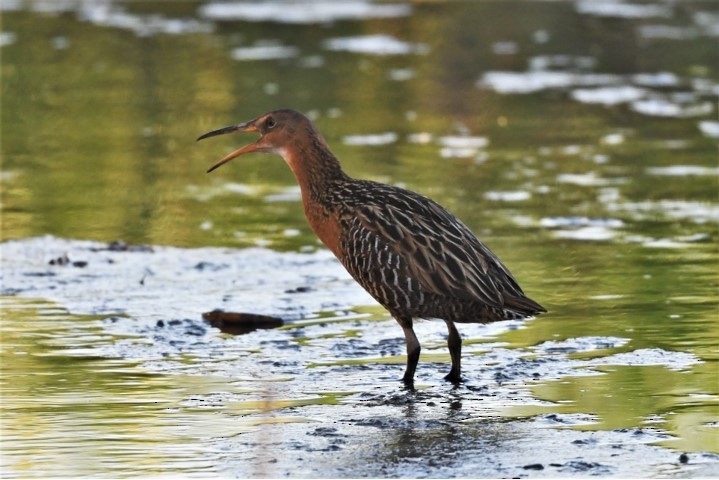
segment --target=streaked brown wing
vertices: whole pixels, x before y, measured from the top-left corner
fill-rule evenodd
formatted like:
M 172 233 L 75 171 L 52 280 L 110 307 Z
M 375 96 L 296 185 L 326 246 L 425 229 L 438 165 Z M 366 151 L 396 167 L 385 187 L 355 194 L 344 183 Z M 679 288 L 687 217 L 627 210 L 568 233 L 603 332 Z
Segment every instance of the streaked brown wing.
M 489 306 L 500 307 L 505 306 L 505 297 L 524 297 L 523 292 L 509 272 L 499 260 L 468 228 L 445 209 L 431 200 L 418 194 L 394 187 L 385 186 L 384 204 L 374 203 L 356 206 L 353 211 L 365 232 L 368 242 L 372 243 L 371 236 L 376 235 L 378 243 L 387 245 L 406 262 L 412 276 L 418 280 L 423 290 L 430 293 L 481 302 Z M 372 268 L 383 268 L 383 265 L 376 265 Z

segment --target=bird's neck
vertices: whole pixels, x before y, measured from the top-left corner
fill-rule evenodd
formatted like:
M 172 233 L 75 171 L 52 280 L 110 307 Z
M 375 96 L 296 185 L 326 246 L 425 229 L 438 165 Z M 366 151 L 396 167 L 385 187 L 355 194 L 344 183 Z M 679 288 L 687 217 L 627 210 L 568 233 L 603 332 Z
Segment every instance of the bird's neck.
M 320 201 L 326 197 L 327 193 L 338 185 L 350 179 L 343 171 L 338 160 L 330 150 L 322 137 L 313 135 L 312 140 L 297 144 L 283 152 L 282 156 L 293 172 L 300 186 L 304 200 Z

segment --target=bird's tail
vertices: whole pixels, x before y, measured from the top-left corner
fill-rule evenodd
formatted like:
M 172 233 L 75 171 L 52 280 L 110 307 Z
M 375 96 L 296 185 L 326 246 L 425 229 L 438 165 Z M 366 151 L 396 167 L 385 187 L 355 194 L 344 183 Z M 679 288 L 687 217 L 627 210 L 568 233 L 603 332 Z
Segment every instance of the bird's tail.
M 505 297 L 503 308 L 505 312 L 511 315 L 513 314 L 517 318 L 523 318 L 536 315 L 547 311 L 545 308 L 535 301 L 527 297 L 519 297 L 514 296 L 510 297 Z

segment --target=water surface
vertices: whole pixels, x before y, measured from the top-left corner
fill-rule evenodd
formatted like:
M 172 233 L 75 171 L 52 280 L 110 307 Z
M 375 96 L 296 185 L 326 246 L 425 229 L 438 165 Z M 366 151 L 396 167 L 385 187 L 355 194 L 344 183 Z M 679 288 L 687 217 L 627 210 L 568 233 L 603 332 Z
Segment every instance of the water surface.
M 719 124 L 717 118 L 719 9 L 716 2 L 490 2 L 409 3 L 323 2 L 298 7 L 295 3 L 3 1 L 1 14 L 2 146 L 3 442 L 3 470 L 10 476 L 80 475 L 111 476 L 172 474 L 380 476 L 641 475 L 642 459 L 650 459 L 653 475 L 711 475 L 719 451 L 718 318 Z M 431 196 L 456 214 L 505 261 L 528 293 L 551 312 L 525 323 L 464 327 L 467 388 L 455 393 L 440 382 L 449 361 L 441 321 L 417 326 L 424 351 L 418 377 L 426 396 L 410 402 L 397 384 L 404 363 L 401 330 L 344 274 L 305 224 L 295 179 L 278 156 L 245 156 L 208 175 L 203 172 L 224 154 L 253 139 L 252 135 L 220 137 L 196 143 L 199 133 L 252 118 L 276 107 L 294 107 L 313 118 L 350 175 L 404 186 Z M 280 316 L 303 325 L 233 337 L 208 328 L 199 314 L 217 307 Z M 549 457 L 536 458 L 546 470 L 523 469 L 527 450 L 505 448 L 524 437 L 540 442 L 560 434 Z M 124 255 L 96 250 L 117 238 L 129 243 L 182 248 Z M 368 459 L 388 451 L 370 472 L 352 465 L 343 453 L 362 445 Z M 322 471 L 310 467 L 323 451 L 338 452 Z M 457 463 L 431 458 L 432 441 Z M 87 266 L 48 265 L 65 254 Z M 638 443 L 615 459 L 609 446 Z M 691 456 L 686 466 L 676 460 L 683 451 Z

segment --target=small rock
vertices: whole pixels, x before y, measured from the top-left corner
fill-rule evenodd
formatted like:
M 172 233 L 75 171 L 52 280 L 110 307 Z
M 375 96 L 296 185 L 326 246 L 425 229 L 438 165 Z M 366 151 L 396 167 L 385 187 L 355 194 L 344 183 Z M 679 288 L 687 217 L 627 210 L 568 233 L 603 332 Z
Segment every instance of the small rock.
M 284 290 L 286 291 L 284 292 L 290 294 L 299 293 L 304 293 L 309 292 L 313 290 L 311 287 L 305 286 L 301 286 L 293 289 Z
M 312 432 L 307 432 L 307 435 L 320 436 L 338 436 L 339 434 L 336 428 L 332 427 L 318 427 Z
M 116 240 L 110 243 L 109 243 L 107 247 L 103 249 L 94 249 L 97 251 L 102 250 L 106 250 L 116 252 L 138 252 L 153 253 L 154 251 L 152 247 L 143 245 L 131 245 L 121 240 Z
M 49 261 L 49 265 L 58 266 L 62 266 L 66 265 L 70 263 L 70 261 L 69 257 L 65 254 L 65 255 L 56 258 Z
M 189 335 L 200 336 L 202 336 L 206 334 L 206 329 L 200 325 L 195 324 L 191 324 L 186 327 L 185 333 Z
M 689 461 L 689 457 L 686 453 L 682 453 L 679 457 L 679 462 L 682 464 L 687 464 Z
M 536 463 L 534 464 L 529 464 L 524 466 L 523 469 L 528 470 L 543 470 L 544 468 L 544 466 L 540 463 Z

